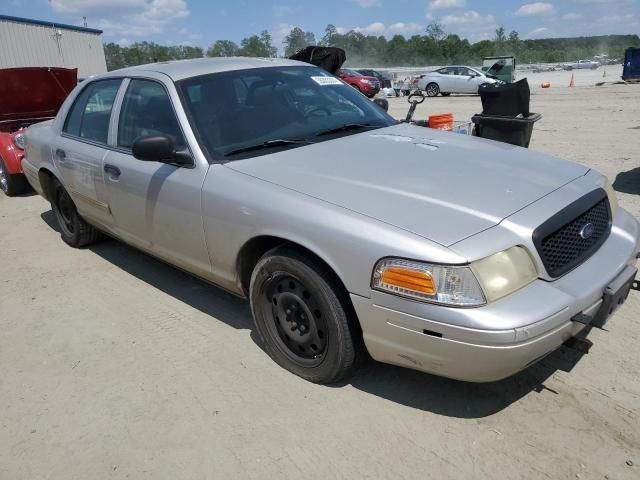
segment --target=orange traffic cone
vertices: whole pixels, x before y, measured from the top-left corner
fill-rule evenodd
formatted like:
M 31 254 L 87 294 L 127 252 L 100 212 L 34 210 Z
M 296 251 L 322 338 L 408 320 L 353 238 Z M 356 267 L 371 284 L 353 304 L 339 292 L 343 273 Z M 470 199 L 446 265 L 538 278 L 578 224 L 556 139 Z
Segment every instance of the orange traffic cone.
M 575 87 L 575 73 L 572 73 L 572 76 L 570 82 L 569 87 Z

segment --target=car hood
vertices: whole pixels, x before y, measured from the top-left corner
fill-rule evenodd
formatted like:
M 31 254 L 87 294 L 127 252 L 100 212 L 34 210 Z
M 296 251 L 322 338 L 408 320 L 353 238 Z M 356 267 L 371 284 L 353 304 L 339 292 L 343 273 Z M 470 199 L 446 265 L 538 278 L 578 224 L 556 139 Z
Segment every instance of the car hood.
M 72 69 L 48 67 L 27 67 L 23 68 L 16 68 L 0 69 L 0 121 L 38 118 L 55 116 L 58 110 L 68 95 L 77 84 L 77 69 Z
M 392 126 L 276 153 L 227 163 L 229 168 L 351 210 L 448 246 L 499 223 L 503 219 L 588 172 L 586 167 L 506 144 L 404 124 Z

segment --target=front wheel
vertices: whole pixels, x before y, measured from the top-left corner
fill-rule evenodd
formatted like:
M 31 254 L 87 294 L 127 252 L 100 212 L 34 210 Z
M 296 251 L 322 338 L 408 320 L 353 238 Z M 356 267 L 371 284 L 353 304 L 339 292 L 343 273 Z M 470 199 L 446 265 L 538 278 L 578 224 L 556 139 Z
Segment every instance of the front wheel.
M 426 88 L 426 90 L 427 96 L 432 97 L 436 97 L 440 92 L 440 90 L 438 84 L 434 83 L 429 83 Z
M 84 220 L 78 213 L 74 203 L 67 191 L 58 180 L 53 179 L 51 189 L 51 206 L 59 226 L 62 239 L 69 245 L 76 248 L 83 247 L 96 242 L 101 236 L 100 232 Z
M 260 259 L 253 272 L 250 285 L 250 299 L 255 327 L 267 353 L 280 366 L 305 379 L 317 383 L 331 383 L 339 381 L 355 369 L 363 351 L 362 338 L 357 326 L 357 322 L 348 305 L 348 300 L 334 276 L 323 264 L 292 249 L 278 248 L 267 253 Z
M 2 190 L 6 196 L 12 197 L 25 192 L 28 188 L 28 184 L 24 175 L 18 174 L 10 174 L 7 169 L 3 160 L 0 156 L 0 190 Z

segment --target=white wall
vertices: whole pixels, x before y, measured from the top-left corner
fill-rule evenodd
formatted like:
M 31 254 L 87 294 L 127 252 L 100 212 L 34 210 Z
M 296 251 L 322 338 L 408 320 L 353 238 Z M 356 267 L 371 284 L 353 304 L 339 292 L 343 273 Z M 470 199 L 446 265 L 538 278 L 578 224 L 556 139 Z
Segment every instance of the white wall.
M 0 19 L 0 68 L 35 66 L 42 67 L 50 66 L 55 67 L 78 68 L 78 76 L 82 78 L 101 73 L 106 72 L 106 63 L 100 34 L 63 29 L 56 27 L 28 24 Z

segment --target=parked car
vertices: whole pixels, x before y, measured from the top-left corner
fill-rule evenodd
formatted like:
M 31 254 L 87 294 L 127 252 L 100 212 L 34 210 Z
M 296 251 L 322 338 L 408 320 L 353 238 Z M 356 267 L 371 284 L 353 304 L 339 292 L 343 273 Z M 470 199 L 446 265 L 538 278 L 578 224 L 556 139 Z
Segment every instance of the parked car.
M 564 70 L 585 69 L 597 69 L 600 65 L 599 63 L 591 60 L 579 60 L 579 61 L 571 63 L 564 64 Z
M 23 157 L 24 141 L 24 129 L 34 123 L 53 118 L 66 97 L 76 85 L 77 69 L 27 67 L 29 68 L 16 68 L 0 69 L 0 188 L 8 197 L 23 193 L 29 186 L 23 174 L 21 163 Z
M 355 88 L 368 97 L 371 98 L 379 92 L 381 87 L 380 81 L 376 78 L 372 76 L 365 76 L 354 70 L 348 69 L 339 69 L 336 75 L 345 82 Z
M 586 329 L 603 324 L 626 297 L 636 274 L 640 224 L 619 206 L 606 177 L 585 166 L 517 147 L 397 122 L 382 109 L 322 69 L 291 60 L 226 58 L 162 62 L 114 71 L 88 79 L 68 97 L 55 119 L 28 128 L 23 168 L 31 185 L 50 202 L 63 240 L 73 247 L 85 247 L 105 233 L 249 300 L 257 333 L 271 359 L 295 374 L 314 382 L 335 382 L 353 371 L 366 350 L 376 360 L 468 381 L 495 381 L 522 370 Z
M 381 88 L 392 88 L 391 78 L 390 78 L 381 72 L 371 69 L 358 69 L 357 72 L 365 76 L 375 77 L 380 82 Z
M 434 97 L 440 94 L 444 96 L 448 96 L 452 93 L 468 93 L 477 94 L 479 86 L 486 83 L 496 83 L 500 81 L 488 75 L 479 70 L 465 66 L 448 66 L 420 76 L 417 82 L 417 87 L 421 90 L 425 91 L 429 97 Z

